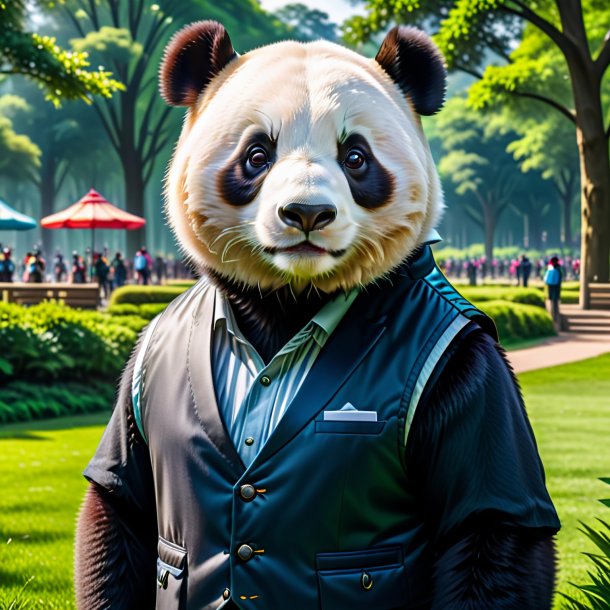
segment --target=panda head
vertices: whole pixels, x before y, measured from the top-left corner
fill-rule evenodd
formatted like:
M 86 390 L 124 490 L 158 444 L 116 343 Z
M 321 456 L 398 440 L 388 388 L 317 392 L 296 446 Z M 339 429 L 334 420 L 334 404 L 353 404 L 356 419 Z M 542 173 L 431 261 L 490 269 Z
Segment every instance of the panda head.
M 412 253 L 439 219 L 443 203 L 437 175 L 418 115 L 436 113 L 444 102 L 445 74 L 442 57 L 428 37 L 416 29 L 400 27 L 389 31 L 374 61 L 330 42 L 279 42 L 238 56 L 223 25 L 211 21 L 194 23 L 177 33 L 168 45 L 160 72 L 161 93 L 168 104 L 189 107 L 167 178 L 166 207 L 169 220 L 184 251 L 197 264 L 238 285 L 266 290 L 288 285 L 297 293 L 310 286 L 325 293 L 365 285 L 387 274 Z

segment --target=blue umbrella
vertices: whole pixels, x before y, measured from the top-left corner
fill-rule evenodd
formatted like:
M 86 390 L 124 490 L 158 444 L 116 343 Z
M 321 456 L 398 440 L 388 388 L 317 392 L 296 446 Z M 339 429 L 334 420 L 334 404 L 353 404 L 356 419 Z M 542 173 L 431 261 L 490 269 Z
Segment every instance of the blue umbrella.
M 37 222 L 32 218 L 15 210 L 8 205 L 4 201 L 0 200 L 0 230 L 27 230 L 35 228 L 37 226 Z

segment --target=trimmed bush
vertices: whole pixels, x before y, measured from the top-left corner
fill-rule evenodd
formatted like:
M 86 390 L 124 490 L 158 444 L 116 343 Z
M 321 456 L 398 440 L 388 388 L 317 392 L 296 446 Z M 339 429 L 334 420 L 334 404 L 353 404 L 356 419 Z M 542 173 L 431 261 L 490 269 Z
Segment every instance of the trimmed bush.
M 146 303 L 138 305 L 130 303 L 124 303 L 110 306 L 106 311 L 112 316 L 119 316 L 124 319 L 127 316 L 136 316 L 147 320 L 151 320 L 165 309 L 168 303 Z
M 118 288 L 112 293 L 109 303 L 110 307 L 120 304 L 124 304 L 163 303 L 168 303 L 187 290 L 189 286 L 182 285 L 174 286 L 133 286 L 129 285 Z
M 545 307 L 545 298 L 541 291 L 535 288 L 506 287 L 493 287 L 483 286 L 479 287 L 463 286 L 459 286 L 459 291 L 465 298 L 474 303 L 499 300 L 536 306 L 543 308 Z
M 146 319 L 135 316 L 113 317 L 103 313 L 74 309 L 60 304 L 47 302 L 27 308 L 12 304 L 0 303 L 0 344 L 2 348 L 0 355 L 0 385 L 17 380 L 26 380 L 30 382 L 47 382 L 65 380 L 104 380 L 114 382 L 128 357 L 140 331 L 147 323 Z
M 561 295 L 561 304 L 579 304 L 579 291 L 569 290 L 563 290 L 562 288 Z
M 556 335 L 552 319 L 546 310 L 536 306 L 498 300 L 483 302 L 476 305 L 495 321 L 501 341 L 506 342 Z
M 80 414 L 108 410 L 112 407 L 114 399 L 114 383 L 90 381 L 86 383 L 68 382 L 46 385 L 37 384 L 26 381 L 16 381 L 0 388 L 0 423 L 5 423 Z

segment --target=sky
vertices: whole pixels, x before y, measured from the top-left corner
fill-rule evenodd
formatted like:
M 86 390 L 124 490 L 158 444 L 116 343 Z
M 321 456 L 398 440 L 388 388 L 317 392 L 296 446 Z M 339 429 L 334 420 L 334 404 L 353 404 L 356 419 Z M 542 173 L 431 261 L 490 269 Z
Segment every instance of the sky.
M 328 13 L 331 20 L 340 25 L 347 17 L 363 11 L 361 6 L 357 8 L 353 6 L 346 0 L 259 0 L 262 7 L 266 10 L 270 12 L 285 5 L 290 3 L 299 2 Z

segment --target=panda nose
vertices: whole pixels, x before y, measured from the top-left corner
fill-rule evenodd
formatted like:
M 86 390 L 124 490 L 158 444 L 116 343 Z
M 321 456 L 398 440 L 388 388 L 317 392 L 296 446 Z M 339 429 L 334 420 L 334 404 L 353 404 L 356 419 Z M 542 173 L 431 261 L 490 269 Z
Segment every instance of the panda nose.
M 320 230 L 330 224 L 336 218 L 337 212 L 336 208 L 330 204 L 315 204 L 291 203 L 278 209 L 278 213 L 283 222 L 289 226 L 298 228 L 302 230 L 306 233 L 316 230 Z

